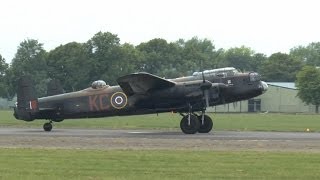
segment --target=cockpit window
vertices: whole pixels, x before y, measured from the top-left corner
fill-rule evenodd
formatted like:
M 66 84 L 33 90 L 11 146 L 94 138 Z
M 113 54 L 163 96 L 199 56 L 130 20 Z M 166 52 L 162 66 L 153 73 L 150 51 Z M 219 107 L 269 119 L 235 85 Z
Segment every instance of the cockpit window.
M 102 80 L 96 80 L 98 81 L 94 81 L 91 86 L 93 89 L 99 89 L 107 86 L 106 82 Z
M 218 73 L 214 75 L 221 78 L 223 78 L 227 76 L 227 73 L 223 73 L 225 72 L 221 73 Z
M 225 68 L 220 68 L 216 69 L 208 70 L 203 71 L 203 74 L 206 76 L 210 76 L 225 77 L 229 77 L 233 76 L 238 73 L 239 73 L 238 70 L 232 67 L 227 67 Z M 202 72 L 195 72 L 194 71 L 193 76 L 198 76 L 202 75 Z
M 249 74 L 250 80 L 251 82 L 255 81 L 259 81 L 260 79 L 260 75 L 257 73 L 251 73 Z

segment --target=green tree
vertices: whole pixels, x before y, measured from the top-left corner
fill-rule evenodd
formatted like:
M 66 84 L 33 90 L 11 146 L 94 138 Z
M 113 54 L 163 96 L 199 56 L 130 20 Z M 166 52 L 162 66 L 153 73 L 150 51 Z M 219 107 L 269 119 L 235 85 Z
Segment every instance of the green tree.
M 0 97 L 7 97 L 8 95 L 8 87 L 6 83 L 6 72 L 8 68 L 8 64 L 6 63 L 4 58 L 0 55 Z
M 116 35 L 109 33 L 105 33 L 99 32 L 86 43 L 82 43 L 72 42 L 58 47 L 48 53 L 47 61 L 49 72 L 49 76 L 60 80 L 64 88 L 67 92 L 74 91 L 88 87 L 93 81 L 100 79 L 105 80 L 107 83 L 116 84 L 115 80 L 120 76 L 138 71 L 139 69 L 139 63 L 141 58 L 141 54 L 134 46 L 127 43 L 121 45 Z
M 141 52 L 135 48 L 136 47 L 130 44 L 126 43 L 122 45 L 121 44 L 120 53 L 121 51 L 119 58 L 120 59 L 116 65 L 118 67 L 114 67 L 114 69 L 118 69 L 121 71 L 117 71 L 115 75 L 115 77 L 118 77 L 123 75 L 127 75 L 127 74 L 136 72 L 141 70 L 142 66 L 140 65 L 143 64 L 143 56 Z
M 120 59 L 122 51 L 121 49 L 120 40 L 116 35 L 109 32 L 98 32 L 86 43 L 89 49 L 89 54 L 90 62 L 88 65 L 90 68 L 89 78 L 90 77 L 92 81 L 99 79 L 104 80 L 111 84 L 116 84 L 116 80 L 117 76 L 121 70 L 118 65 L 122 59 Z
M 46 56 L 46 52 L 43 48 L 43 44 L 39 43 L 37 40 L 29 39 L 21 42 L 13 59 L 10 67 L 8 73 L 10 76 L 10 84 L 9 88 L 10 95 L 14 95 L 16 92 L 16 84 L 18 79 L 22 76 L 28 75 L 32 78 L 36 85 L 36 89 L 38 96 L 42 96 L 46 94 L 46 88 L 48 80 L 47 71 Z
M 251 61 L 251 68 L 253 68 L 249 70 L 252 71 L 259 72 L 259 74 L 262 70 L 262 67 L 263 65 L 267 60 L 268 59 L 266 55 L 261 53 L 255 53 L 252 58 Z
M 258 56 L 255 60 L 254 51 L 247 47 L 243 46 L 240 47 L 232 48 L 229 49 L 224 53 L 222 65 L 225 66 L 229 66 L 234 67 L 242 71 L 255 71 L 254 67 L 256 68 L 258 62 L 254 61 L 256 60 L 260 60 L 258 58 Z
M 181 65 L 179 62 L 181 59 L 179 55 L 179 50 L 178 52 L 179 47 L 174 43 L 167 43 L 167 41 L 163 39 L 153 39 L 149 41 L 148 42 L 139 44 L 137 48 L 142 54 L 142 63 L 140 67 L 140 70 L 144 71 L 164 77 L 169 78 L 171 78 L 177 75 L 179 71 L 176 69 L 179 69 Z
M 192 73 L 193 72 L 202 70 L 216 68 L 218 65 L 218 57 L 221 53 L 221 51 L 216 51 L 214 46 L 213 41 L 206 39 L 199 39 L 198 37 L 194 37 L 191 39 L 186 41 L 182 39 L 181 39 L 176 42 L 182 49 L 182 58 L 181 62 L 182 68 L 182 72 L 188 72 L 188 74 Z
M 306 103 L 307 104 L 311 104 L 316 106 L 316 113 L 320 112 L 319 111 L 320 99 L 320 70 L 313 66 L 305 66 L 297 75 L 296 85 L 298 88 L 298 97 L 302 99 L 302 101 Z
M 293 82 L 296 80 L 296 76 L 297 72 L 301 70 L 303 63 L 299 60 L 296 59 L 292 57 L 287 54 L 281 53 L 275 53 L 270 56 L 266 62 L 262 64 L 261 72 L 262 76 L 265 81 L 278 82 Z
M 316 66 L 320 66 L 320 42 L 314 42 L 305 47 L 303 46 L 299 46 L 294 48 L 290 50 L 290 54 L 291 56 L 304 62 L 305 64 L 310 65 Z
M 87 65 L 90 64 L 90 60 L 88 57 L 88 49 L 85 44 L 74 42 L 63 45 L 61 45 L 48 53 L 47 60 L 49 77 L 52 78 L 59 79 L 65 91 L 70 92 L 88 87 L 90 83 L 90 76 L 89 78 L 90 66 Z

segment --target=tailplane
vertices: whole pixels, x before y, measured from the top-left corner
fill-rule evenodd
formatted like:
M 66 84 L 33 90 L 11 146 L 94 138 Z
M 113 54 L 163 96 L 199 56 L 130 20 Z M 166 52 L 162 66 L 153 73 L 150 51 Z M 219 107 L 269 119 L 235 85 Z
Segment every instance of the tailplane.
M 18 80 L 17 96 L 17 103 L 14 109 L 14 115 L 16 119 L 24 120 L 26 121 L 30 121 L 34 120 L 38 112 L 39 112 L 38 101 L 36 94 L 35 88 L 32 81 L 29 77 L 23 77 Z

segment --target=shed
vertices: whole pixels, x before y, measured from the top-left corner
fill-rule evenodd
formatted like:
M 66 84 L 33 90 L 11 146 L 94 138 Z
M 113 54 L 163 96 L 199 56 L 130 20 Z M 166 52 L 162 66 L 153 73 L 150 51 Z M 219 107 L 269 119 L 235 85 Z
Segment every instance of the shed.
M 298 90 L 294 82 L 268 82 L 269 87 L 266 93 L 252 99 L 247 100 L 239 102 L 222 105 L 210 108 L 208 108 L 208 112 L 271 112 L 292 113 L 315 113 L 315 106 L 311 105 L 307 105 L 297 96 Z

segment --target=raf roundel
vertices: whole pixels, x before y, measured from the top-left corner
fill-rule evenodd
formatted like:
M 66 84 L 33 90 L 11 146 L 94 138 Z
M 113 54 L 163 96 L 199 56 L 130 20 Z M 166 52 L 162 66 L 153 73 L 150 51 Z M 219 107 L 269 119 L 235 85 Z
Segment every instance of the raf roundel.
M 124 108 L 127 104 L 127 97 L 124 93 L 120 92 L 118 92 L 114 93 L 111 97 L 111 104 L 114 108 L 119 109 L 120 109 Z

